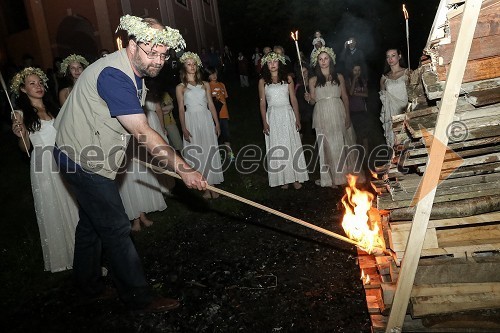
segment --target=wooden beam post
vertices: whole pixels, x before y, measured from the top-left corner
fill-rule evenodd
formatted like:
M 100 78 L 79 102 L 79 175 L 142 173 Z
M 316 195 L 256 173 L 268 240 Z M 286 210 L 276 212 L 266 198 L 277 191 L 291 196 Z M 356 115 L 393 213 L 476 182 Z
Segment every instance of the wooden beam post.
M 426 231 L 428 224 L 435 195 L 448 142 L 447 130 L 453 119 L 463 77 L 475 29 L 481 6 L 483 0 L 466 0 L 464 11 L 449 73 L 447 78 L 442 101 L 429 154 L 426 170 L 420 187 L 416 209 L 397 284 L 394 298 L 385 333 L 397 333 L 402 331 L 405 316 L 412 289 Z

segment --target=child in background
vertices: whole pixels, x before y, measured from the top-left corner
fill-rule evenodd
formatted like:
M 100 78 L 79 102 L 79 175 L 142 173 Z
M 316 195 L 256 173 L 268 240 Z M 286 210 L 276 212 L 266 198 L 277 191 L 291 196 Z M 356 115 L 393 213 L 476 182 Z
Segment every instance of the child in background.
M 219 120 L 221 130 L 221 134 L 219 137 L 219 141 L 221 141 L 225 147 L 227 154 L 232 162 L 236 159 L 231 148 L 230 142 L 229 123 L 229 118 L 226 100 L 228 97 L 227 91 L 224 83 L 218 81 L 218 76 L 217 70 L 213 67 L 208 67 L 206 70 L 209 76 L 209 83 L 211 91 L 212 97 L 217 113 Z
M 174 107 L 173 100 L 169 93 L 165 92 L 161 99 L 161 109 L 163 113 L 164 127 L 167 133 L 167 136 L 169 140 L 170 145 L 177 151 L 181 151 L 183 146 L 182 139 L 179 132 L 177 125 L 172 112 Z

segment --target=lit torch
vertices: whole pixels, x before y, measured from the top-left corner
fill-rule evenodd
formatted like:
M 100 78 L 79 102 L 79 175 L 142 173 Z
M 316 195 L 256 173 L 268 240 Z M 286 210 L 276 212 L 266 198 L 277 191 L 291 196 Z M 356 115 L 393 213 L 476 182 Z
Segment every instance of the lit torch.
M 305 91 L 307 94 L 307 87 L 303 73 L 303 68 L 301 59 L 300 54 L 298 43 L 298 30 L 294 32 L 291 32 L 291 38 L 294 40 L 296 48 L 298 59 L 302 75 Z
M 404 3 L 402 6 L 402 7 L 406 25 L 406 31 L 407 49 L 407 54 L 408 68 L 411 69 L 410 64 L 410 58 L 409 39 L 409 25 L 408 20 L 409 22 L 409 16 Z
M 120 37 L 117 37 L 116 39 L 117 49 L 120 50 L 121 50 L 123 46 L 122 45 L 122 41 Z
M 9 95 L 8 92 L 6 84 L 3 77 L 2 73 L 0 71 L 0 83 L 6 95 L 6 97 L 10 106 L 11 110 L 11 117 L 16 121 L 18 120 Z M 28 150 L 26 141 L 25 140 L 24 135 L 21 135 L 21 138 L 27 153 L 28 157 L 30 157 L 30 154 Z

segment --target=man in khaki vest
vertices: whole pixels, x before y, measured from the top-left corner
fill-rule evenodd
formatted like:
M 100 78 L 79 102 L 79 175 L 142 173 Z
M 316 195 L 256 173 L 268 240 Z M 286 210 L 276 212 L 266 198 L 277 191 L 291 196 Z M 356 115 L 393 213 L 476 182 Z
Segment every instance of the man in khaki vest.
M 130 236 L 130 223 L 124 209 L 114 178 L 123 159 L 130 134 L 137 138 L 159 162 L 172 168 L 178 173 L 189 188 L 205 190 L 207 183 L 201 174 L 195 171 L 149 126 L 142 108 L 145 100 L 146 90 L 143 77 L 156 77 L 168 58 L 168 48 L 180 49 L 185 46 L 184 40 L 177 30 L 165 27 L 155 19 L 143 18 L 126 15 L 120 19 L 119 29 L 126 30 L 130 40 L 128 46 L 96 61 L 83 72 L 56 119 L 55 126 L 58 131 L 54 155 L 63 174 L 71 186 L 78 201 L 80 218 L 75 235 L 75 248 L 73 268 L 77 283 L 84 293 L 93 297 L 100 297 L 105 291 L 101 275 L 101 251 L 106 256 L 119 296 L 129 309 L 142 312 L 161 312 L 176 309 L 180 305 L 177 300 L 155 296 L 145 277 L 139 257 Z

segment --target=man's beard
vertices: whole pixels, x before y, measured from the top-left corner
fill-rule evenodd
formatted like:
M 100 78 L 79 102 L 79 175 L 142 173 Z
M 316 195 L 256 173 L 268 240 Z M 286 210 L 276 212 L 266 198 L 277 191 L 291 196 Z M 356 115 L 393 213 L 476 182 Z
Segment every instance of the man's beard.
M 150 65 L 144 64 L 138 54 L 137 53 L 134 60 L 134 64 L 139 73 L 144 77 L 144 76 L 151 77 L 153 78 L 157 76 L 161 70 L 163 66 L 164 65 L 153 65 L 155 64 Z

